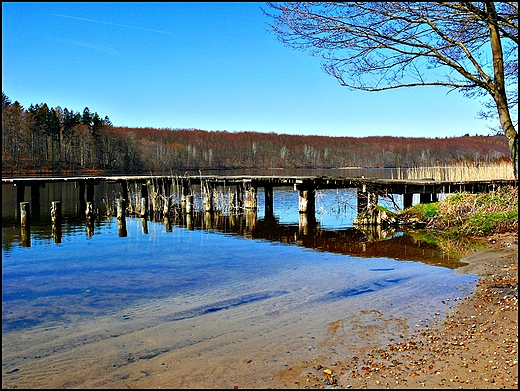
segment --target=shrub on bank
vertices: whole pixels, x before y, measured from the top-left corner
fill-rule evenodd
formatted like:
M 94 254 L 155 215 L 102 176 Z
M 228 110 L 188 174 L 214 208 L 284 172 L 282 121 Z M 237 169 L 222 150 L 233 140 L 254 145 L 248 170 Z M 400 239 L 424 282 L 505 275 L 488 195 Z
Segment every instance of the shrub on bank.
M 518 230 L 518 186 L 503 186 L 492 192 L 475 194 L 464 192 L 451 194 L 441 201 L 427 204 L 417 204 L 403 211 L 400 215 L 400 220 L 406 223 L 418 224 L 450 234 L 475 235 L 479 236 Z

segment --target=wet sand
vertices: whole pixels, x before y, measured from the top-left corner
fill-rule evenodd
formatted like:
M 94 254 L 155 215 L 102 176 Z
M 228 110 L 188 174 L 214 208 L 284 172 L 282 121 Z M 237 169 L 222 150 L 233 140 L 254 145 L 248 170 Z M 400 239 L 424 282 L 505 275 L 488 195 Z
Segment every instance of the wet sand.
M 278 388 L 485 388 L 518 388 L 518 233 L 507 233 L 482 239 L 489 248 L 462 259 L 469 264 L 457 270 L 461 273 L 478 274 L 479 281 L 473 294 L 465 299 L 452 298 L 456 303 L 442 321 L 415 329 L 411 337 L 393 338 L 383 347 L 369 346 L 359 349 L 357 355 L 341 360 L 331 360 L 327 357 L 314 357 L 305 362 L 295 363 L 277 374 Z
M 168 310 L 182 308 L 183 303 L 163 301 L 103 320 L 70 326 L 71 330 L 49 328 L 29 331 L 3 346 L 2 388 L 422 388 L 516 388 L 518 384 L 518 302 L 517 277 L 518 255 L 517 235 L 500 235 L 488 241 L 488 250 L 474 254 L 464 260 L 469 263 L 457 273 L 478 274 L 481 278 L 474 294 L 465 299 L 446 298 L 447 316 L 439 311 L 434 318 L 411 329 L 406 318 L 383 314 L 376 310 L 363 310 L 363 305 L 346 319 L 337 305 L 303 308 L 299 296 L 287 295 L 277 304 L 288 312 L 280 314 L 270 300 L 250 302 L 248 311 L 242 312 L 230 305 L 225 317 L 211 315 L 176 320 L 174 329 L 171 322 L 152 322 L 172 315 Z M 248 324 L 258 331 L 257 336 L 245 332 Z M 10 346 L 24 346 L 24 351 L 12 353 Z M 335 322 L 324 322 L 321 315 L 325 312 Z M 305 319 L 305 333 L 299 330 L 301 319 Z M 268 318 L 270 313 L 276 314 L 276 322 Z

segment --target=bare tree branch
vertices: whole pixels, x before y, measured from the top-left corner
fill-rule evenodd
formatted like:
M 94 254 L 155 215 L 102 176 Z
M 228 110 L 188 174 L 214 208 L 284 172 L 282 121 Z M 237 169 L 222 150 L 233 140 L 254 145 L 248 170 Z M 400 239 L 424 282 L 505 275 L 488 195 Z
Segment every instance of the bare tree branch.
M 324 2 L 288 2 L 284 3 L 266 3 L 271 11 L 262 10 L 270 19 L 269 29 L 283 44 L 294 49 L 308 51 L 313 55 L 321 58 L 324 71 L 337 79 L 342 86 L 363 91 L 382 91 L 406 87 L 429 86 L 441 86 L 460 91 L 467 97 L 477 97 L 486 96 L 493 101 L 502 129 L 510 144 L 516 176 L 518 169 L 517 121 L 511 121 L 511 113 L 517 113 L 518 101 L 518 4 L 511 2 L 458 2 L 348 2 L 344 3 Z

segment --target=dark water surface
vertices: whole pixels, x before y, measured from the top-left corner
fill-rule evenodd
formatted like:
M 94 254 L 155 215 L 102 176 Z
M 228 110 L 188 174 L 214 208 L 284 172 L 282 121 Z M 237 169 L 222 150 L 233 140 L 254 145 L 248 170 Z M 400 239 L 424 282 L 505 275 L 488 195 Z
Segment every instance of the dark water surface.
M 255 374 L 279 370 L 288 351 L 303 357 L 309 346 L 326 337 L 330 324 L 340 321 L 346 325 L 342 342 L 335 345 L 333 354 L 348 355 L 352 348 L 374 339 L 368 330 L 382 320 L 403 319 L 406 325 L 392 331 L 401 334 L 409 327 L 426 323 L 445 312 L 447 298 L 467 296 L 474 288 L 475 276 L 456 274 L 456 268 L 462 264 L 438 245 L 417 239 L 413 234 L 400 232 L 374 233 L 360 232 L 352 226 L 356 208 L 355 190 L 321 191 L 317 196 L 316 224 L 303 221 L 298 211 L 298 195 L 292 188 L 274 189 L 274 216 L 265 218 L 263 208 L 263 193 L 259 192 L 258 212 L 255 216 L 194 213 L 191 217 L 180 215 L 165 221 L 153 221 L 127 216 L 123 225 L 114 217 L 100 217 L 89 230 L 78 207 L 76 189 L 70 184 L 48 185 L 42 192 L 40 212 L 32 216 L 30 238 L 24 242 L 13 205 L 13 189 L 2 188 L 2 369 L 4 386 L 51 387 L 130 387 L 162 385 L 168 360 L 194 365 L 200 359 L 233 362 L 253 354 L 262 364 Z M 128 367 L 129 357 L 138 357 L 132 363 L 146 365 L 161 357 L 161 371 L 148 369 L 149 376 L 130 381 L 129 373 L 137 373 Z M 64 219 L 59 237 L 51 228 L 48 206 L 55 199 L 62 200 Z M 96 203 L 100 210 L 117 190 L 106 184 L 96 193 Z M 216 366 L 212 385 L 225 388 L 230 374 Z M 193 369 L 176 375 L 183 383 L 166 383 L 188 388 L 187 378 L 196 377 Z M 63 376 L 59 370 L 72 367 L 78 372 L 75 381 Z M 361 314 L 378 314 L 361 321 Z M 97 360 L 89 349 L 99 352 Z M 100 354 L 98 346 L 105 346 Z M 122 362 L 127 374 L 122 373 Z

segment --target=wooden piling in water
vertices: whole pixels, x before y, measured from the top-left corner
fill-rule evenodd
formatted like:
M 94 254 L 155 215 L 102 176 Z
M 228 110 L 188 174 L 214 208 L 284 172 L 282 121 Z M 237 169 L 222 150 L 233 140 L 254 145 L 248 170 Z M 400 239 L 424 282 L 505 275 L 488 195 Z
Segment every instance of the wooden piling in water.
M 272 217 L 274 214 L 273 190 L 273 186 L 265 185 L 267 186 L 264 186 L 265 199 L 264 204 L 265 202 L 265 216 L 268 217 Z
M 214 211 L 213 200 L 214 198 L 212 189 L 206 188 L 204 188 L 203 201 L 203 208 L 204 212 L 208 212 L 211 213 Z
M 124 219 L 125 217 L 125 204 L 126 206 L 125 200 L 124 198 L 121 198 L 117 199 L 117 219 L 120 220 Z
M 62 217 L 62 211 L 61 202 L 59 201 L 52 201 L 51 204 L 51 211 L 50 209 L 51 215 L 51 222 L 53 225 L 57 225 L 61 223 Z
M 24 201 L 25 195 L 25 186 L 22 184 L 15 184 L 17 192 L 17 203 L 19 204 Z
M 193 212 L 194 196 L 190 194 L 188 195 L 182 197 L 184 197 L 185 205 L 185 211 L 187 214 L 191 214 Z
M 93 220 L 94 214 L 93 207 L 93 203 L 89 201 L 87 201 L 86 204 L 86 209 L 85 213 L 86 217 L 86 220 L 89 221 Z
M 52 234 L 54 243 L 58 244 L 62 242 L 62 229 L 61 231 L 62 212 L 61 201 L 51 201 L 51 218 Z
M 300 189 L 299 192 L 299 212 L 302 213 L 314 213 L 315 209 L 315 193 L 314 189 Z
M 139 207 L 141 217 L 146 217 L 148 213 L 147 208 L 147 198 L 145 197 L 141 197 L 140 200 L 140 209 Z
M 256 187 L 252 186 L 250 186 L 247 190 L 245 199 L 244 206 L 246 209 L 255 210 L 257 209 L 257 191 Z
M 29 202 L 21 202 L 20 205 L 20 217 L 21 227 L 29 227 L 30 225 L 30 209 Z
M 120 219 L 118 219 L 118 237 L 127 237 L 126 219 L 124 216 Z

